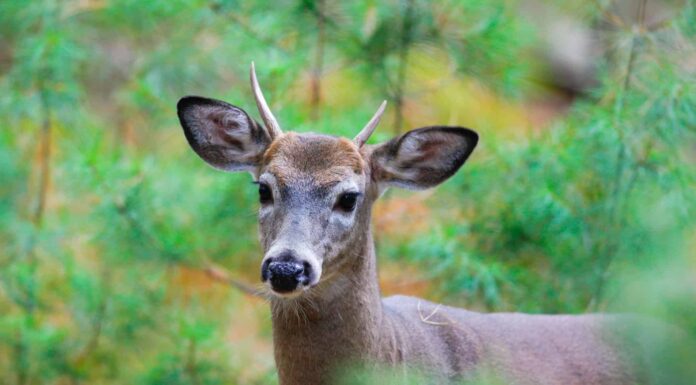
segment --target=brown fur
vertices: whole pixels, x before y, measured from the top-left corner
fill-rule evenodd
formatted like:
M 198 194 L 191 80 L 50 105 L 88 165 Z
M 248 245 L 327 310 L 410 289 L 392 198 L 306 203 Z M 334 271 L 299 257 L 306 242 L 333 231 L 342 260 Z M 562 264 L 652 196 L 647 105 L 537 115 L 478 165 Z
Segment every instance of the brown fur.
M 313 134 L 300 135 L 290 132 L 281 136 L 273 141 L 264 154 L 263 161 L 266 170 L 274 174 L 280 184 L 287 184 L 292 181 L 304 178 L 311 178 L 316 185 L 323 186 L 338 182 L 343 179 L 345 172 L 350 171 L 359 174 L 365 170 L 365 163 L 354 143 L 346 139 Z
M 381 300 L 377 281 L 376 262 L 371 237 L 367 231 L 359 244 L 351 245 L 346 252 L 356 255 L 343 257 L 353 261 L 329 281 L 302 297 L 292 300 L 272 299 L 272 307 L 275 355 L 281 385 L 336 383 L 336 374 L 347 364 L 385 365 L 401 372 L 406 368 L 421 370 L 432 383 L 441 384 L 458 381 L 492 380 L 507 384 L 560 384 L 564 385 L 633 384 L 637 382 L 629 363 L 613 343 L 608 327 L 614 321 L 611 317 L 598 315 L 572 316 L 531 315 L 516 313 L 483 314 L 435 304 L 418 298 L 397 296 Z

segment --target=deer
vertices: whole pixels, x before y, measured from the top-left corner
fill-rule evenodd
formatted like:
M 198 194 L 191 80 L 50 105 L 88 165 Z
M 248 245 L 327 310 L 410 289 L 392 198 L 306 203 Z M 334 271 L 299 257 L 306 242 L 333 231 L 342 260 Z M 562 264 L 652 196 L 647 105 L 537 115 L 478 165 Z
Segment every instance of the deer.
M 381 297 L 371 222 L 372 206 L 389 186 L 415 190 L 429 189 L 446 181 L 468 160 L 480 138 L 472 129 L 450 126 L 431 126 L 414 129 L 381 144 L 366 144 L 385 111 L 386 100 L 353 139 L 313 133 L 283 132 L 265 100 L 252 62 L 250 74 L 251 86 L 262 124 L 253 119 L 245 110 L 223 101 L 196 96 L 185 96 L 178 101 L 177 114 L 186 138 L 193 151 L 208 164 L 222 171 L 251 173 L 259 193 L 258 232 L 263 254 L 260 277 L 270 296 L 274 356 L 281 385 L 329 384 L 338 382 L 342 368 L 350 364 L 383 365 L 403 374 L 413 368 L 434 383 L 478 380 L 487 372 L 503 384 L 632 384 L 640 381 L 636 370 L 606 326 L 621 323 L 606 315 L 533 315 L 518 313 L 479 313 L 405 296 Z

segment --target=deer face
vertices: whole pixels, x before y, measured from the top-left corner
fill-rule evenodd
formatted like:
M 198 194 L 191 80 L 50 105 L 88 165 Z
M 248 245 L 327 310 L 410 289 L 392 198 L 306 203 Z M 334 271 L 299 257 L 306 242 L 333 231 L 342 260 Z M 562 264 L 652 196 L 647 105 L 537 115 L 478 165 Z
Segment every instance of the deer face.
M 259 233 L 264 255 L 261 265 L 261 277 L 274 294 L 283 297 L 299 296 L 322 281 L 329 283 L 333 274 L 357 257 L 354 251 L 369 230 L 370 211 L 373 202 L 387 186 L 398 186 L 413 189 L 429 188 L 440 183 L 456 172 L 474 149 L 478 138 L 472 130 L 454 127 L 431 127 L 414 130 L 381 145 L 368 146 L 363 145 L 379 120 L 384 105 L 354 140 L 315 134 L 282 133 L 258 89 L 252 66 L 252 82 L 265 126 L 255 122 L 244 110 L 221 101 L 197 97 L 182 98 L 178 105 L 178 114 L 188 142 L 197 154 L 213 167 L 228 171 L 250 171 L 259 188 Z
M 320 135 L 287 133 L 274 140 L 264 154 L 258 178 L 260 207 L 259 212 L 259 234 L 265 253 L 261 270 L 262 281 L 267 282 L 274 292 L 280 294 L 295 293 L 297 289 L 309 289 L 318 283 L 325 267 L 332 266 L 345 247 L 353 241 L 358 232 L 356 223 L 360 220 L 366 198 L 366 171 L 365 162 L 356 145 L 349 140 Z

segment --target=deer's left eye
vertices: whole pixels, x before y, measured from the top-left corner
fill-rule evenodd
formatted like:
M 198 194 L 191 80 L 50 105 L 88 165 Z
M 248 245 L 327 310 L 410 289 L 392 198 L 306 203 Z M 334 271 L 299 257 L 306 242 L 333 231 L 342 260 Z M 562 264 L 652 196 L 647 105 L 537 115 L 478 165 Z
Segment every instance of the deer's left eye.
M 347 192 L 349 193 L 344 193 L 340 195 L 336 203 L 335 209 L 347 212 L 351 212 L 355 209 L 358 198 L 360 194 L 356 192 Z
M 259 200 L 261 204 L 267 204 L 272 203 L 273 199 L 271 190 L 269 186 L 263 183 L 259 183 Z

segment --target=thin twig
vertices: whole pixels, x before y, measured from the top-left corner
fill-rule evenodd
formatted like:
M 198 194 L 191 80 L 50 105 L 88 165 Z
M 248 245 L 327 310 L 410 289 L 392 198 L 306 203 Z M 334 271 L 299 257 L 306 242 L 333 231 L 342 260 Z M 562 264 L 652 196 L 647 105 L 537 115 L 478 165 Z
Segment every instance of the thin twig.
M 447 322 L 443 322 L 431 321 L 430 318 L 434 316 L 437 313 L 441 306 L 441 304 L 438 304 L 429 315 L 424 317 L 421 308 L 421 303 L 420 299 L 417 303 L 417 310 L 421 321 L 427 324 L 438 326 L 444 326 L 451 325 L 451 323 Z
M 313 120 L 317 120 L 319 116 L 319 107 L 321 100 L 321 79 L 323 66 L 325 39 L 325 22 L 326 18 L 323 11 L 324 1 L 320 0 L 316 4 L 316 10 L 315 14 L 317 25 L 317 37 L 314 64 L 311 74 L 311 96 L 310 107 L 311 105 L 310 118 Z
M 108 302 L 105 296 L 104 289 L 110 281 L 108 271 L 105 269 L 102 273 L 102 297 L 99 303 L 93 322 L 91 334 L 88 341 L 80 352 L 75 357 L 73 360 L 74 364 L 79 365 L 93 353 L 98 348 L 102 333 L 104 324 Z
M 239 15 L 235 13 L 230 13 L 229 15 L 232 20 L 235 21 L 242 31 L 254 39 L 257 40 L 265 46 L 272 47 L 282 53 L 287 55 L 290 53 L 285 48 L 281 46 L 274 40 L 262 34 L 258 31 L 253 28 L 248 22 Z
M 195 338 L 190 338 L 188 347 L 187 352 L 187 356 L 185 366 L 185 370 L 192 383 L 196 385 L 200 384 L 198 373 L 196 360 L 197 346 Z
M 232 277 L 230 273 L 225 269 L 218 265 L 208 263 L 204 270 L 208 277 L 216 281 L 236 288 L 246 294 L 257 297 L 264 298 L 259 289 L 256 288 L 252 285 Z
M 406 0 L 406 8 L 403 16 L 400 45 L 398 54 L 399 54 L 395 95 L 394 94 L 395 109 L 394 134 L 400 134 L 403 127 L 403 113 L 404 97 L 406 78 L 406 72 L 408 61 L 408 57 L 410 46 L 412 42 L 413 16 L 414 0 Z
M 42 122 L 40 152 L 40 161 L 39 165 L 40 169 L 39 186 L 38 190 L 36 207 L 32 217 L 34 224 L 37 228 L 41 226 L 43 222 L 50 179 L 50 167 L 51 155 L 52 133 L 51 114 L 48 97 L 43 89 L 40 92 L 41 96 L 42 116 L 43 114 Z

